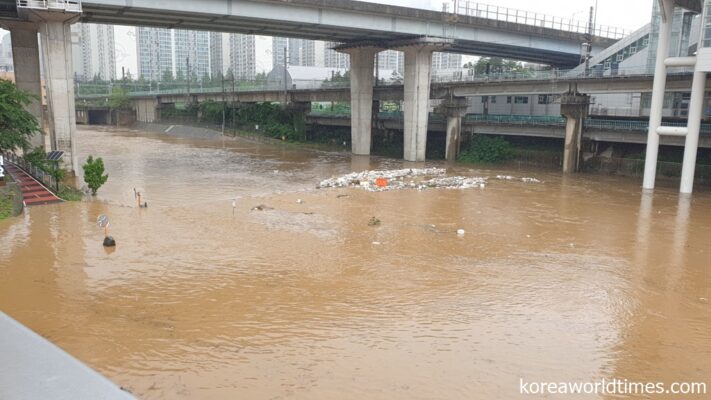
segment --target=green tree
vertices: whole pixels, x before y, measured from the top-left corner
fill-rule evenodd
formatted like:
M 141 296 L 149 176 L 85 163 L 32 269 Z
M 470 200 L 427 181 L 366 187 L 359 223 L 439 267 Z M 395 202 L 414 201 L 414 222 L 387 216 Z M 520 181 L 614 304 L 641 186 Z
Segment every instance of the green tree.
M 111 108 L 116 109 L 122 109 L 130 107 L 130 100 L 126 91 L 126 90 L 121 87 L 116 86 L 112 88 L 112 92 L 108 100 L 108 104 Z
M 40 131 L 38 123 L 34 116 L 24 108 L 37 99 L 36 96 L 17 89 L 14 83 L 7 80 L 0 80 L 0 151 L 13 151 L 19 148 L 25 149 L 29 147 L 29 138 L 34 134 Z
M 84 171 L 84 180 L 92 191 L 92 195 L 96 195 L 97 190 L 107 181 L 109 175 L 104 175 L 105 170 L 103 161 L 100 157 L 95 159 L 90 155 L 87 159 L 86 163 L 82 167 Z
M 168 69 L 167 69 L 163 72 L 161 81 L 166 82 L 172 82 L 174 79 L 172 71 Z

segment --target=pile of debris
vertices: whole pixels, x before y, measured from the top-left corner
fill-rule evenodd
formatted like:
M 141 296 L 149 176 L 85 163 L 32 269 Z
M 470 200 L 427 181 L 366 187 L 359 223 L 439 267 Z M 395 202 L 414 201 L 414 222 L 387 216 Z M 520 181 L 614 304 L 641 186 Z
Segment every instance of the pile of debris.
M 488 178 L 480 177 L 446 176 L 446 169 L 440 168 L 423 168 L 421 169 L 412 169 L 369 171 L 348 174 L 340 177 L 334 177 L 323 181 L 316 187 L 320 189 L 327 188 L 360 187 L 367 190 L 376 192 L 381 191 L 404 189 L 414 189 L 423 190 L 431 188 L 463 189 L 472 188 L 484 188 Z

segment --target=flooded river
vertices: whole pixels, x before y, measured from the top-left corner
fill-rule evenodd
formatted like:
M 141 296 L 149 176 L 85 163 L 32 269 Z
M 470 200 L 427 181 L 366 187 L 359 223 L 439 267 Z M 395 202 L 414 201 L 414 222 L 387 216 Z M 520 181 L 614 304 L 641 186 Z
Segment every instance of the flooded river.
M 475 170 L 459 166 L 448 172 L 468 176 L 534 176 L 544 183 L 491 180 L 485 189 L 370 192 L 359 189 L 314 189 L 319 180 L 357 170 L 402 168 L 403 162 L 235 140 L 182 139 L 133 131 L 81 130 L 78 147 L 82 160 L 89 154 L 103 157 L 110 178 L 94 201 L 29 208 L 23 216 L 0 222 L 0 308 L 142 399 L 485 399 L 518 397 L 520 381 L 591 381 L 604 378 L 648 382 L 711 381 L 711 190 L 701 187 L 690 202 L 678 197 L 676 183 L 663 183 L 653 196 L 642 195 L 638 179 L 582 175 L 566 178 L 552 171 Z M 102 247 L 103 232 L 94 223 L 99 214 L 108 214 L 118 246 L 111 252 Z M 149 208 L 139 209 L 135 204 L 133 188 L 143 193 Z M 368 226 L 372 216 L 381 220 L 380 226 Z

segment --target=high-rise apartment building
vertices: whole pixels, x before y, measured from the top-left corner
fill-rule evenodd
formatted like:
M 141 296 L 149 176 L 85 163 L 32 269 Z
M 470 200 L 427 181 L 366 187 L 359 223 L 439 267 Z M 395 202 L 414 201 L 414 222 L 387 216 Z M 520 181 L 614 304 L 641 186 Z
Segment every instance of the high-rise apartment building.
M 120 78 L 116 76 L 116 65 L 115 50 L 114 27 L 111 25 L 79 23 L 71 26 L 72 34 L 73 59 L 75 76 L 78 80 L 89 80 L 94 79 L 109 80 Z
M 284 65 L 284 56 L 287 55 L 288 59 L 288 65 L 295 66 L 316 66 L 315 42 L 311 40 L 301 39 L 274 37 L 272 41 L 272 57 L 274 66 L 280 65 Z
M 170 73 L 173 77 L 175 74 L 173 63 L 173 43 L 172 32 L 170 29 L 160 28 L 137 27 L 137 50 L 138 72 L 139 76 L 147 80 L 162 80 L 165 74 Z
M 433 72 L 440 70 L 455 69 L 459 69 L 463 67 L 462 60 L 462 54 L 447 53 L 435 52 L 432 55 L 432 66 Z
M 182 76 L 186 77 L 190 76 L 194 79 L 202 79 L 210 74 L 210 57 L 209 36 L 208 32 L 203 31 L 181 30 L 173 30 L 174 63 L 176 77 Z
M 223 33 L 217 32 L 209 32 L 209 47 L 210 51 L 209 55 L 210 69 L 210 73 L 211 77 L 216 78 L 222 76 L 225 70 L 224 63 L 225 57 L 224 48 Z
M 324 47 L 324 66 L 329 68 L 350 69 L 350 58 L 348 54 L 338 52 L 332 49 L 340 43 L 332 42 L 327 42 Z
M 255 78 L 256 72 L 256 48 L 254 35 L 234 34 L 230 34 L 229 39 L 229 65 L 236 79 L 251 80 Z

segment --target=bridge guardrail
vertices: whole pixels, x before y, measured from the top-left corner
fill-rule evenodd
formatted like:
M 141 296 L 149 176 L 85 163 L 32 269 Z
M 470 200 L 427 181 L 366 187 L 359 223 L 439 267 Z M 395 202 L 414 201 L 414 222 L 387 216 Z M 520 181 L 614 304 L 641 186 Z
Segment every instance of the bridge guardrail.
M 588 21 L 584 21 L 553 16 L 535 12 L 516 9 L 480 3 L 466 0 L 468 1 L 454 1 L 452 9 L 455 14 L 477 17 L 553 29 L 564 31 L 584 34 L 588 34 L 591 30 Z M 630 31 L 620 28 L 602 25 L 593 26 L 592 33 L 595 36 L 612 39 L 620 39 L 628 35 Z M 449 4 L 445 4 L 445 13 L 449 8 Z
M 18 8 L 26 8 L 44 10 L 61 10 L 71 12 L 82 12 L 82 5 L 81 0 L 17 0 L 16 4 Z
M 121 87 L 131 96 L 181 95 L 194 94 L 211 94 L 224 93 L 226 97 L 234 93 L 264 91 L 285 91 L 283 84 L 279 83 L 243 80 L 238 82 L 234 86 L 230 83 L 212 82 L 205 84 L 181 82 L 153 82 L 149 83 L 137 81 L 124 82 L 118 81 L 108 83 L 76 82 L 75 95 L 80 98 L 103 98 L 109 96 L 115 87 Z M 614 73 L 610 71 L 599 72 L 591 71 L 569 75 L 570 70 L 532 70 L 500 72 L 487 74 L 465 74 L 460 71 L 453 73 L 445 73 L 433 74 L 431 83 L 442 84 L 526 81 L 552 81 L 589 80 L 614 78 L 625 79 L 629 78 L 652 77 L 653 73 L 649 72 L 646 67 L 620 69 Z M 295 80 L 287 90 L 315 90 L 344 89 L 350 87 L 350 82 L 346 81 L 326 82 L 322 80 Z M 676 68 L 669 72 L 669 76 L 687 75 L 693 70 L 688 68 Z M 402 84 L 398 79 L 393 81 L 380 81 L 377 86 L 388 86 Z

